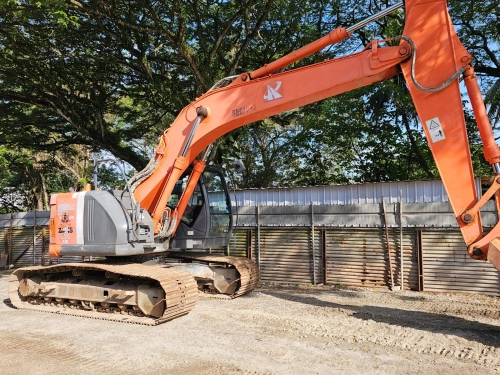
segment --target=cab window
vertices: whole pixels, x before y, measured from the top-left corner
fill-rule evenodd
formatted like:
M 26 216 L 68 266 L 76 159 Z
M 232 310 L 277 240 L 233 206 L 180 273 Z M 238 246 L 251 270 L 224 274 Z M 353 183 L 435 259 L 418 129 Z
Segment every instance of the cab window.
M 224 185 L 222 177 L 218 173 L 208 172 L 204 172 L 203 178 L 207 192 L 210 212 L 210 235 L 215 235 L 228 232 L 230 225 L 230 216 L 231 214 L 227 192 Z

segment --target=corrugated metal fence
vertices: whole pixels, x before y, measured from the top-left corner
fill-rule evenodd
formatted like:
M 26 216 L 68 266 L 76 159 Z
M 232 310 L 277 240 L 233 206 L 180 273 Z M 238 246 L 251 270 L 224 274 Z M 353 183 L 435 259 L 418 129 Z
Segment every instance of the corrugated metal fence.
M 487 295 L 500 296 L 500 273 L 489 262 L 477 261 L 469 258 L 459 230 L 455 229 L 440 230 L 436 228 L 423 230 L 415 228 L 403 230 L 402 252 L 403 256 L 403 275 L 401 271 L 401 251 L 400 230 L 394 228 L 389 230 L 389 248 L 391 255 L 391 261 L 389 265 L 388 248 L 384 230 L 359 228 L 315 228 L 313 247 L 312 231 L 299 227 L 270 227 L 238 229 L 232 234 L 237 238 L 236 247 L 232 241 L 227 251 L 231 255 L 247 253 L 259 264 L 261 271 L 261 280 L 265 282 L 293 284 L 332 284 L 378 288 L 388 288 L 391 284 L 391 264 L 393 285 L 400 286 L 402 277 L 404 290 L 445 292 L 445 291 L 478 293 Z
M 425 204 L 404 204 L 402 216 L 399 204 L 386 204 L 387 215 L 384 220 L 381 204 L 333 206 L 240 207 L 235 216 L 237 226 L 226 249 L 211 249 L 210 252 L 220 252 L 253 258 L 260 265 L 262 282 L 301 284 L 316 284 L 320 283 L 383 288 L 393 285 L 400 286 L 402 276 L 404 289 L 441 292 L 446 291 L 469 292 L 500 296 L 500 273 L 490 263 L 473 260 L 469 258 L 455 219 L 448 202 Z M 33 218 L 26 214 L 23 218 L 0 216 L 0 223 L 5 227 L 0 229 L 0 252 L 10 253 L 15 267 L 49 262 L 49 258 L 41 255 L 46 253 L 48 236 L 48 218 L 42 213 L 37 213 L 37 229 L 33 231 Z M 494 206 L 491 202 L 482 210 L 483 224 L 491 227 L 497 220 Z M 58 259 L 57 262 L 80 261 L 81 257 Z M 35 238 L 35 254 L 32 248 Z
M 238 225 L 228 251 L 240 254 L 245 252 L 260 265 L 262 281 L 282 283 L 305 284 L 321 283 L 386 288 L 392 284 L 407 289 L 423 291 L 446 291 L 469 292 L 500 296 L 500 273 L 489 262 L 475 261 L 469 257 L 449 203 L 436 202 L 425 204 L 385 204 L 387 214 L 385 218 L 380 204 L 316 206 L 239 207 L 236 218 Z M 490 201 L 482 211 L 483 222 L 486 227 L 495 225 L 497 218 L 494 203 Z M 392 257 L 389 263 L 389 251 Z
M 398 203 L 401 195 L 403 203 L 416 203 L 449 202 L 442 180 L 426 180 L 424 181 L 405 181 L 336 185 L 278 188 L 251 189 L 237 190 L 231 193 L 231 198 L 234 206 L 276 206 L 307 205 L 311 202 L 316 205 L 341 205 L 382 203 L 382 196 L 387 203 Z M 478 194 L 481 195 L 481 177 L 476 177 L 475 181 Z
M 51 258 L 48 255 L 49 233 L 48 229 L 49 221 L 49 211 L 36 212 L 24 212 L 0 215 L 0 267 L 5 267 L 8 263 L 11 267 L 16 268 L 35 265 L 47 265 L 55 263 L 59 263 L 78 262 L 82 261 L 82 257 L 73 257 Z
M 42 264 L 42 254 L 46 253 L 45 249 L 47 242 L 46 242 L 48 231 L 44 228 L 21 228 L 17 227 L 15 228 L 4 228 L 0 233 L 0 241 L 4 246 L 4 252 L 9 254 L 10 261 L 9 263 L 14 265 L 15 268 L 37 264 Z M 33 245 L 35 239 L 35 248 Z

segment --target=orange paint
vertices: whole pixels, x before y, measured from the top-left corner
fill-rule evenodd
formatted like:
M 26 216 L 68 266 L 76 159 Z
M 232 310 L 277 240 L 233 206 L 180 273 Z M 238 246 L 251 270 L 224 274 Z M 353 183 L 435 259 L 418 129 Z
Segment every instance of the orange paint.
M 158 166 L 151 176 L 142 182 L 134 193 L 136 200 L 141 202 L 141 207 L 152 213 L 153 221 L 158 223 L 162 216 L 167 201 L 178 178 L 200 153 L 211 143 L 230 131 L 253 122 L 360 87 L 384 80 L 398 74 L 398 64 L 409 56 L 400 54 L 400 47 L 387 47 L 378 49 L 377 56 L 373 57 L 369 49 L 356 54 L 273 75 L 210 91 L 188 106 L 184 108 L 163 137 L 162 144 L 168 142 L 168 146 L 156 154 Z M 196 109 L 199 105 L 211 109 L 210 118 L 200 123 L 182 165 L 178 163 L 183 146 L 196 118 Z M 157 224 L 155 233 L 159 228 Z
M 50 226 L 50 234 L 49 255 L 52 257 L 60 257 L 60 247 L 66 245 L 73 245 L 77 244 L 77 223 L 78 193 L 62 193 L 51 196 Z
M 410 92 L 463 236 L 469 248 L 469 254 L 477 259 L 487 259 L 489 243 L 500 237 L 500 224 L 496 226 L 484 237 L 479 210 L 484 200 L 478 202 L 458 79 L 439 91 L 431 92 L 421 90 L 414 82 L 412 74 L 422 87 L 437 87 L 465 68 L 465 80 L 483 141 L 486 159 L 491 163 L 500 163 L 500 152 L 494 140 L 474 74 L 470 66 L 471 56 L 458 39 L 448 12 L 446 0 L 405 0 L 406 13 L 404 35 L 412 40 L 417 50 L 413 51 L 408 43 L 402 40 L 398 47 L 383 47 L 375 42 L 362 52 L 296 69 L 279 73 L 275 72 L 304 57 L 349 36 L 344 28 L 337 29 L 320 39 L 252 72 L 243 73 L 228 86 L 208 92 L 183 109 L 171 126 L 161 138 L 155 157 L 158 165 L 155 171 L 139 185 L 134 193 L 136 199 L 152 216 L 157 234 L 164 210 L 175 184 L 182 174 L 208 145 L 230 131 L 253 122 L 367 85 L 385 80 L 402 72 Z M 209 108 L 210 116 L 200 123 L 185 156 L 181 156 L 181 151 L 193 126 L 198 106 Z M 177 213 L 182 212 L 195 184 L 194 173 L 190 186 Z M 58 204 L 71 204 L 72 200 L 65 194 L 57 197 Z M 59 227 L 62 214 L 59 209 L 55 216 L 54 227 Z M 469 209 L 475 220 L 466 220 L 461 216 Z M 412 72 L 411 52 L 416 53 L 416 63 Z M 63 239 L 56 233 L 55 246 Z M 492 247 L 498 252 L 500 245 Z M 497 255 L 489 258 L 500 259 Z
M 196 160 L 194 163 L 194 167 L 189 178 L 185 189 L 182 194 L 176 209 L 175 213 L 178 218 L 182 217 L 185 211 L 189 201 L 192 196 L 201 175 L 205 169 L 206 163 L 200 160 Z M 180 220 L 177 220 L 175 229 L 173 230 L 172 237 L 177 229 L 177 228 L 180 223 Z

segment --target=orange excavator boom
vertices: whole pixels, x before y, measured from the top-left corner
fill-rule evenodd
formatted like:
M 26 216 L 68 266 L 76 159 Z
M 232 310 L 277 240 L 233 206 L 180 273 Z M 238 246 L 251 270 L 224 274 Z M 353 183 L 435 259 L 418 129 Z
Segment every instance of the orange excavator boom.
M 404 6 L 406 15 L 404 31 L 399 46 L 383 46 L 376 40 L 361 52 L 296 69 L 275 73 L 296 61 L 350 36 L 352 32 L 374 19 L 402 7 L 403 3 L 394 5 L 378 15 L 350 28 L 339 28 L 310 44 L 252 72 L 242 74 L 227 86 L 209 91 L 183 109 L 172 125 L 162 136 L 155 157 L 157 168 L 135 189 L 134 198 L 152 214 L 156 232 L 160 230 L 167 202 L 175 183 L 193 161 L 218 138 L 239 127 L 295 108 L 374 83 L 382 81 L 402 72 L 416 108 L 470 255 L 476 259 L 490 259 L 500 270 L 500 251 L 493 240 L 500 236 L 500 227 L 496 226 L 484 237 L 479 211 L 488 198 L 479 199 L 476 191 L 458 78 L 463 75 L 484 146 L 486 160 L 492 165 L 495 175 L 500 174 L 500 151 L 494 139 L 471 63 L 471 56 L 458 39 L 448 12 L 446 0 L 406 0 Z M 492 184 L 488 197 L 494 196 L 500 185 L 500 178 Z M 184 207 L 182 203 L 176 210 L 182 212 Z M 190 184 L 196 184 L 196 177 Z

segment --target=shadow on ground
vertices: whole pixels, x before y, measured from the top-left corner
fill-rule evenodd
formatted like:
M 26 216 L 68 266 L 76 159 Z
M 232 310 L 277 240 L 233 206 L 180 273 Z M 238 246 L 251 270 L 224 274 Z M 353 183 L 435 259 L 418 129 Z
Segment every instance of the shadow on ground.
M 313 296 L 290 292 L 291 291 L 261 291 L 261 293 L 285 300 L 321 307 L 328 307 L 334 309 L 340 309 L 351 312 L 351 316 L 363 320 L 371 320 L 376 322 L 423 330 L 430 332 L 457 336 L 480 343 L 484 345 L 500 348 L 500 321 L 498 325 L 472 321 L 462 318 L 436 313 L 421 311 L 414 311 L 395 308 L 365 305 L 361 306 L 335 303 L 321 300 Z M 336 290 L 333 294 L 338 295 Z

